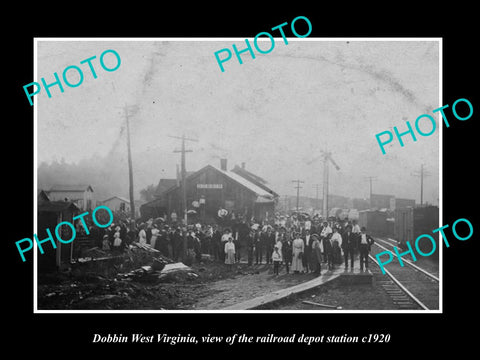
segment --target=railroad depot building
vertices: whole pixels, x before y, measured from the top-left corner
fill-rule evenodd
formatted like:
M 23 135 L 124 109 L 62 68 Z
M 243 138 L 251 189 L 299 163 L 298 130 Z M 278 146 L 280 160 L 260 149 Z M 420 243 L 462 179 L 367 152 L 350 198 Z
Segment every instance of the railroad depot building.
M 273 214 L 279 196 L 267 186 L 267 181 L 246 170 L 244 162 L 241 166 L 236 166 L 231 170 L 227 170 L 227 159 L 221 159 L 220 168 L 211 165 L 207 165 L 195 172 L 188 174 L 186 178 L 186 199 L 189 223 L 193 221 L 200 221 L 214 224 L 218 219 L 218 213 L 220 209 L 227 210 L 229 214 L 233 214 L 238 217 L 254 218 L 258 220 L 262 220 Z M 156 194 L 157 199 L 143 205 L 140 209 L 143 218 L 151 218 L 162 217 L 166 215 L 170 218 L 172 213 L 176 214 L 178 219 L 182 219 L 182 188 L 179 181 L 168 181 L 169 179 L 161 179 Z

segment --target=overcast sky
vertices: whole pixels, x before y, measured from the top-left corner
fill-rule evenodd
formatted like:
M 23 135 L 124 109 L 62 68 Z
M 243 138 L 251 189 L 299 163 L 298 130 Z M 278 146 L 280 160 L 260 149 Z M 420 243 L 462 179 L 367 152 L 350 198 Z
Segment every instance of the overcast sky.
M 184 134 L 199 140 L 187 144 L 193 152 L 187 154 L 187 171 L 197 170 L 207 164 L 219 165 L 219 158 L 226 157 L 230 168 L 245 161 L 247 169 L 265 178 L 279 194 L 295 194 L 293 179 L 305 180 L 301 194 L 315 196 L 314 184 L 322 182 L 322 161 L 318 159 L 320 150 L 328 148 L 341 171 L 330 168 L 330 193 L 355 197 L 368 197 L 369 187 L 367 176 L 376 176 L 373 192 L 420 200 L 420 179 L 411 175 L 423 163 L 431 175 L 425 179 L 424 201 L 437 204 L 439 195 L 439 129 L 430 137 L 417 136 L 417 143 L 405 136 L 405 147 L 401 147 L 396 140 L 383 156 L 374 135 L 398 125 L 399 130 L 406 130 L 406 119 L 413 124 L 417 117 L 441 106 L 439 99 L 439 45 L 437 41 L 334 41 L 330 39 L 290 39 L 287 46 L 277 38 L 273 52 L 252 59 L 247 52 L 243 54 L 244 64 L 240 65 L 234 56 L 224 64 L 225 72 L 221 72 L 214 56 L 215 51 L 237 44 L 239 50 L 245 47 L 244 39 L 204 41 L 38 41 L 38 59 L 37 82 L 44 76 L 47 82 L 53 82 L 53 72 L 61 74 L 66 66 L 76 65 L 84 69 L 84 82 L 76 89 L 65 86 L 65 93 L 51 87 L 52 98 L 48 99 L 44 90 L 35 98 L 38 109 L 38 162 L 64 158 L 66 162 L 75 162 L 92 156 L 125 151 L 124 105 L 137 105 L 138 109 L 130 118 L 135 176 L 143 179 L 135 184 L 157 183 L 160 177 L 175 177 L 175 164 L 179 163 L 179 155 L 172 152 L 181 142 L 167 136 Z M 113 49 L 121 55 L 121 66 L 114 72 L 104 72 L 97 59 L 106 49 Z M 153 154 L 157 160 L 144 168 L 135 167 L 137 155 L 146 153 Z M 98 78 L 94 80 L 87 66 L 78 63 L 94 55 L 98 56 L 93 62 Z M 112 66 L 116 63 L 111 53 L 104 58 Z M 427 123 L 423 125 L 424 132 L 430 131 Z M 75 81 L 72 70 L 71 81 Z

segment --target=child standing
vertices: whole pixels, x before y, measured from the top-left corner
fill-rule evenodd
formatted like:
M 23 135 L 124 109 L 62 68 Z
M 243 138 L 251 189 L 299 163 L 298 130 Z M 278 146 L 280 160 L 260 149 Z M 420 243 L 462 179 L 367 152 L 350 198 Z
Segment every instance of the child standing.
M 286 273 L 289 274 L 289 268 L 292 262 L 292 241 L 289 236 L 284 236 L 284 238 L 282 246 L 282 256 L 286 269 Z
M 280 265 L 282 261 L 282 254 L 281 250 L 282 248 L 282 242 L 278 239 L 274 246 L 274 247 L 271 259 L 272 259 L 274 267 L 274 273 L 275 275 L 279 275 L 279 271 Z
M 225 244 L 224 250 L 225 252 L 225 264 L 229 265 L 230 271 L 235 261 L 235 246 L 233 242 L 233 238 L 230 236 Z
M 110 250 L 109 239 L 107 234 L 106 233 L 103 237 L 102 246 L 102 250 L 104 251 L 108 251 Z

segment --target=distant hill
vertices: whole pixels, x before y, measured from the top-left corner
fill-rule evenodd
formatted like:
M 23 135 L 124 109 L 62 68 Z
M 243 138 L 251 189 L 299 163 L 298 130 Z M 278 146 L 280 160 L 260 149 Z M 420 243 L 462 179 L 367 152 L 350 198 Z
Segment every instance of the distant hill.
M 52 185 L 57 184 L 71 185 L 80 184 L 87 184 L 91 185 L 94 191 L 96 199 L 101 201 L 115 195 L 128 198 L 129 194 L 128 185 L 128 169 L 127 160 L 124 154 L 109 154 L 103 157 L 93 157 L 79 161 L 78 163 L 67 163 L 62 160 L 49 163 L 43 162 L 38 165 L 38 189 L 43 189 L 48 190 Z M 133 155 L 134 182 L 135 200 L 140 200 L 140 191 L 149 185 L 154 184 L 156 185 L 161 177 L 165 177 L 165 170 L 166 166 L 160 166 L 158 157 L 148 153 Z M 173 178 L 175 175 L 175 164 L 172 165 L 168 164 L 168 168 Z

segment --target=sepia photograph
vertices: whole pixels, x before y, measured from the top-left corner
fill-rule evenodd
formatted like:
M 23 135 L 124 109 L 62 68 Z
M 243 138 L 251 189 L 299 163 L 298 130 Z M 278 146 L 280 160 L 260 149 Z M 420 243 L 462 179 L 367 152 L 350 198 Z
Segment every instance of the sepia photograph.
M 274 31 L 272 37 L 241 38 L 34 38 L 34 82 L 26 90 L 25 107 L 34 102 L 34 212 L 37 243 L 33 246 L 34 312 L 168 312 L 339 313 L 373 312 L 414 313 L 442 313 L 442 242 L 438 232 L 442 203 L 442 130 L 442 91 L 442 38 L 350 38 L 288 37 L 288 43 Z M 467 104 L 457 104 L 459 117 L 468 114 Z

